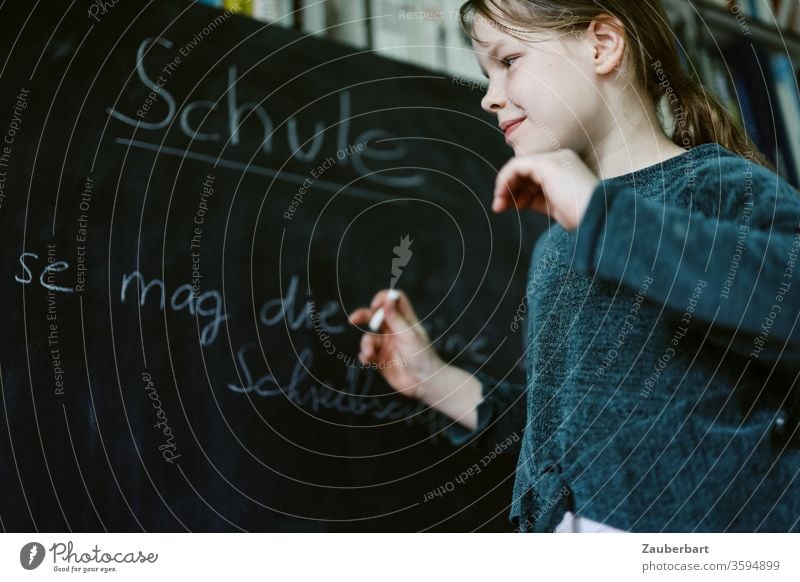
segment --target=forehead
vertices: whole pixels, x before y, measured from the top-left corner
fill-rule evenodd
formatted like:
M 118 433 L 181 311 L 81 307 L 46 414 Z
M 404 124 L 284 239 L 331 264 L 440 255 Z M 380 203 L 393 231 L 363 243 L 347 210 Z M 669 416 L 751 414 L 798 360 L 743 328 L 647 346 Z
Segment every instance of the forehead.
M 486 17 L 480 16 L 476 16 L 473 25 L 473 36 L 480 40 L 472 40 L 473 46 L 478 50 L 485 51 L 498 42 L 519 40 L 503 29 L 504 25 L 493 21 L 489 21 Z
M 542 42 L 556 39 L 560 36 L 556 31 L 544 29 L 534 30 L 521 30 L 518 25 L 512 25 L 503 21 L 497 22 L 488 20 L 484 15 L 475 18 L 471 34 L 479 40 L 472 38 L 472 45 L 476 52 L 492 55 L 494 50 L 506 44 L 524 44 L 534 48 L 538 47 Z

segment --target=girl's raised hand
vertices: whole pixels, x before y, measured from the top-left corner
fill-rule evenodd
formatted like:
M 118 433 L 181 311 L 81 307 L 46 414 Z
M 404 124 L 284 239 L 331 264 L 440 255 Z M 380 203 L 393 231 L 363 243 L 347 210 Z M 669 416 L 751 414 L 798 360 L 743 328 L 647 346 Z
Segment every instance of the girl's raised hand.
M 567 230 L 575 230 L 583 217 L 593 192 L 600 180 L 573 150 L 562 149 L 553 152 L 515 157 L 510 160 L 501 168 L 496 179 L 492 209 L 499 214 L 515 205 L 520 210 L 531 209 L 551 216 Z

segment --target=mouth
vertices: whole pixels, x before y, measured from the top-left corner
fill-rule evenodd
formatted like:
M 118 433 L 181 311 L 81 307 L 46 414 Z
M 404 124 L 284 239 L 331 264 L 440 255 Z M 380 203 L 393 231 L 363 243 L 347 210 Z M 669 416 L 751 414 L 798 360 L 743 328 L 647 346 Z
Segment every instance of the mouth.
M 510 124 L 505 127 L 504 132 L 507 144 L 509 141 L 510 135 L 524 122 L 525 118 L 520 118 L 522 119 L 517 120 Z

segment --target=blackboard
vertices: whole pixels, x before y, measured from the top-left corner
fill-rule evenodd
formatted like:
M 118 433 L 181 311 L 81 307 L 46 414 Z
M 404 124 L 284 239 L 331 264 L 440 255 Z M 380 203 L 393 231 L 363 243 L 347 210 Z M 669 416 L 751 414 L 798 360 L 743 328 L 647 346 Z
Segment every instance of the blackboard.
M 397 247 L 405 257 L 398 286 L 408 293 L 443 358 L 523 382 L 525 341 L 517 324 L 531 249 L 545 222 L 529 216 L 492 214 L 490 190 L 497 170 L 511 155 L 493 118 L 479 108 L 481 91 L 455 78 L 189 2 L 113 2 L 101 13 L 90 13 L 89 2 L 5 3 L 0 10 L 0 28 L 9 48 L 3 53 L 0 127 L 3 329 L 0 353 L 3 405 L 0 409 L 0 526 L 14 531 L 505 531 L 516 459 L 507 454 L 445 494 L 426 501 L 425 494 L 448 483 L 483 456 L 479 449 L 454 447 L 438 432 L 452 421 L 389 388 L 376 370 L 364 369 L 356 362 L 360 332 L 346 325 L 346 314 L 389 285 Z

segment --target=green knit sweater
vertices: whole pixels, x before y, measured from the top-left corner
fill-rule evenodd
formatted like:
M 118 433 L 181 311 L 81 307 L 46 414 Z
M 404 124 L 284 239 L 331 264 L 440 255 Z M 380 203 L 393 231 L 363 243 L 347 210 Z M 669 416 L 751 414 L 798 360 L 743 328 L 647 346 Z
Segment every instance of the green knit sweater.
M 653 166 L 599 182 L 579 230 L 569 233 L 556 224 L 538 241 L 531 260 L 527 297 L 529 304 L 526 341 L 527 386 L 496 380 L 482 370 L 474 371 L 483 384 L 484 399 L 478 407 L 478 428 L 473 432 L 455 423 L 444 431 L 453 444 L 488 449 L 523 429 L 509 518 L 518 531 L 551 532 L 567 510 L 620 529 L 641 532 L 800 531 L 800 437 L 797 430 L 800 359 L 800 194 L 774 173 L 711 142 Z

